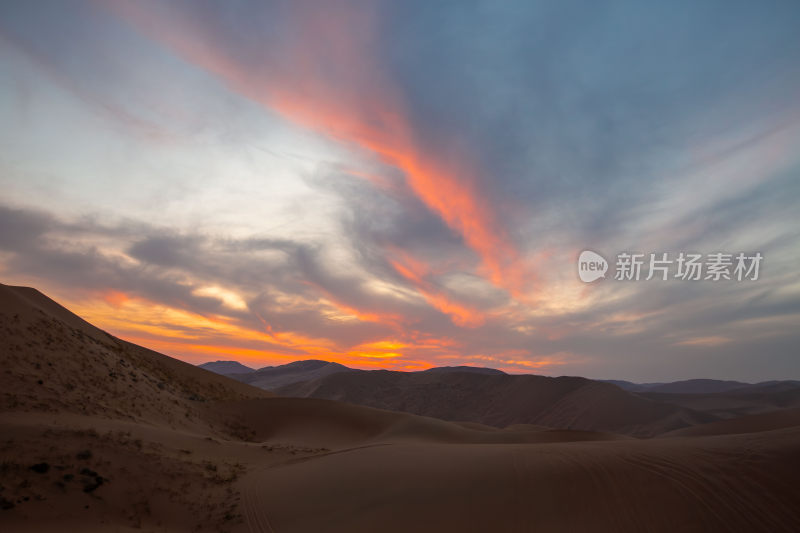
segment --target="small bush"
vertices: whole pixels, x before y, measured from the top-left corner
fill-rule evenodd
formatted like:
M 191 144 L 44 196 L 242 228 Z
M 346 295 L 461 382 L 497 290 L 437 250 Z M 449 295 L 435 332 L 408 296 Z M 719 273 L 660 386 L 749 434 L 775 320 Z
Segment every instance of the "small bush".
M 43 463 L 38 463 L 31 466 L 28 468 L 34 472 L 41 474 L 47 473 L 49 471 L 50 465 L 45 462 L 41 462 Z
M 81 451 L 76 454 L 76 458 L 80 460 L 86 460 L 91 459 L 93 453 L 89 450 L 84 450 L 82 451 Z

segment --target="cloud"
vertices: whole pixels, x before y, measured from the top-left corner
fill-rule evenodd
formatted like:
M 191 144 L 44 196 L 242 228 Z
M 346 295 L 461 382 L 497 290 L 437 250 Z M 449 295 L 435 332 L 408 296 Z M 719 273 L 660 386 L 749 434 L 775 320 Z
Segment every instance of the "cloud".
M 218 76 L 234 91 L 275 111 L 295 122 L 374 153 L 384 162 L 401 170 L 411 191 L 452 229 L 462 236 L 466 244 L 480 256 L 489 279 L 518 297 L 525 297 L 533 275 L 495 212 L 495 206 L 486 201 L 467 154 L 455 154 L 466 160 L 456 165 L 454 157 L 424 147 L 410 123 L 405 119 L 402 100 L 394 94 L 390 81 L 382 79 L 380 65 L 367 52 L 375 36 L 371 10 L 343 4 L 334 9 L 322 5 L 310 10 L 294 6 L 284 14 L 297 29 L 279 43 L 266 39 L 259 45 L 278 49 L 266 58 L 259 56 L 257 64 L 249 64 L 254 43 L 248 40 L 236 41 L 231 27 L 219 27 L 212 23 L 213 17 L 179 16 L 174 10 L 158 11 L 129 2 L 114 2 L 111 8 L 141 31 L 168 46 L 188 61 Z M 314 40 L 299 40 L 297 35 L 314 34 Z
M 199 3 L 86 2 L 44 11 L 21 4 L 1 6 L 0 29 L 14 56 L 28 58 L 0 66 L 4 77 L 42 84 L 41 76 L 28 76 L 31 65 L 53 83 L 7 93 L 0 133 L 12 148 L 0 163 L 8 196 L 0 208 L 0 261 L 4 277 L 50 288 L 90 316 L 134 338 L 194 360 L 222 350 L 266 363 L 313 355 L 363 366 L 420 367 L 432 364 L 490 364 L 518 370 L 651 380 L 707 375 L 744 379 L 780 377 L 800 371 L 792 352 L 800 299 L 795 272 L 800 256 L 796 219 L 800 72 L 797 6 L 680 2 L 678 8 L 622 2 L 585 5 L 466 1 L 456 9 L 409 2 Z M 586 287 L 575 276 L 576 255 L 587 247 L 611 258 L 618 252 L 761 251 L 766 257 L 758 283 L 604 282 Z M 137 141 L 165 133 L 181 133 L 179 145 Z M 55 182 L 71 194 L 55 195 Z
M 121 104 L 98 91 L 94 91 L 85 84 L 70 75 L 61 68 L 58 62 L 51 60 L 46 54 L 39 51 L 34 43 L 29 42 L 23 37 L 19 37 L 10 33 L 0 25 L 0 43 L 14 50 L 37 68 L 51 82 L 78 100 L 98 115 L 102 117 L 115 126 L 120 126 L 140 137 L 149 141 L 161 143 L 176 140 L 176 135 L 161 124 L 143 117 L 139 114 L 131 111 Z
M 430 274 L 426 265 L 399 250 L 395 250 L 392 254 L 396 257 L 389 260 L 393 268 L 402 276 L 413 284 L 428 303 L 435 308 L 451 317 L 455 324 L 466 327 L 477 327 L 485 322 L 485 315 L 477 310 L 454 301 L 441 289 L 437 287 L 428 279 Z
M 188 333 L 197 321 L 222 321 L 222 333 L 236 325 L 237 336 L 227 339 L 235 346 L 241 346 L 243 332 L 257 332 L 266 359 L 269 353 L 278 353 L 333 356 L 349 353 L 352 347 L 390 337 L 412 334 L 398 328 L 412 317 L 433 317 L 437 312 L 386 294 L 370 293 L 359 278 L 337 275 L 325 268 L 323 256 L 319 248 L 302 243 L 270 238 L 219 239 L 197 234 L 179 234 L 144 224 L 133 234 L 122 228 L 84 221 L 75 224 L 38 211 L 0 206 L 0 219 L 15 237 L 4 239 L 1 247 L 3 276 L 36 280 L 58 279 L 61 290 L 78 302 L 95 293 L 113 308 L 97 316 L 104 322 L 125 308 L 138 309 L 141 313 L 131 321 L 150 325 L 144 328 L 149 338 L 165 343 L 176 325 L 151 321 L 153 306 L 159 307 L 186 324 Z M 101 249 L 96 246 L 97 237 L 115 237 Z M 205 343 L 215 344 L 213 331 L 203 335 Z M 279 252 L 278 256 L 262 256 L 264 251 Z M 151 302 L 149 307 L 137 307 L 137 302 Z M 134 332 L 134 337 L 141 338 L 142 332 Z M 112 323 L 124 328 L 116 318 Z

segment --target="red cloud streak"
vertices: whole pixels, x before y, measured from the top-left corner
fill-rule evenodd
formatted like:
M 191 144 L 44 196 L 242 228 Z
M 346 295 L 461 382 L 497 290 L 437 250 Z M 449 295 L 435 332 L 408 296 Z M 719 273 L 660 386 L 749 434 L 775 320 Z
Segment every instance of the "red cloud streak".
M 156 13 L 152 4 L 118 1 L 106 5 L 140 31 L 171 49 L 185 60 L 217 76 L 229 89 L 278 113 L 298 125 L 321 132 L 376 154 L 384 161 L 402 170 L 413 193 L 451 228 L 462 236 L 466 244 L 480 256 L 487 277 L 494 284 L 507 290 L 516 297 L 524 299 L 531 280 L 519 252 L 500 223 L 494 208 L 481 192 L 468 164 L 456 165 L 420 147 L 399 98 L 369 53 L 372 38 L 370 14 L 364 10 L 346 11 L 319 6 L 312 10 L 295 5 L 289 11 L 293 34 L 280 43 L 280 49 L 259 57 L 258 65 L 244 64 L 229 44 L 217 36 L 217 30 L 183 14 L 178 18 L 167 13 Z M 322 72 L 335 74 L 326 78 Z

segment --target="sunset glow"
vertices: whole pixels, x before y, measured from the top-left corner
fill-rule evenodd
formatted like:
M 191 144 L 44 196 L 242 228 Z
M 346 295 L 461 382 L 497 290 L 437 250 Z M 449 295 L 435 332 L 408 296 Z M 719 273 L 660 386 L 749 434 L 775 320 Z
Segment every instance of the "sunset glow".
M 570 10 L 471 5 L 450 14 L 405 3 L 303 2 L 249 6 L 117 0 L 30 8 L 21 3 L 0 8 L 1 77 L 0 269 L 5 283 L 45 289 L 81 316 L 120 337 L 191 362 L 235 359 L 254 368 L 314 357 L 358 368 L 422 369 L 442 365 L 490 366 L 512 372 L 655 380 L 712 375 L 723 366 L 731 379 L 773 378 L 799 369 L 793 358 L 800 298 L 794 279 L 800 252 L 796 211 L 800 146 L 800 45 L 789 17 L 765 14 L 739 33 L 703 11 L 686 20 L 666 8 L 630 14 L 593 7 L 578 18 Z M 623 251 L 763 252 L 764 275 L 755 283 L 613 282 L 581 283 L 575 265 L 582 249 L 612 256 Z M 604 36 L 602 28 L 632 25 L 637 30 Z M 753 352 L 767 353 L 773 364 L 752 365 Z M 751 21 L 747 10 L 729 15 Z

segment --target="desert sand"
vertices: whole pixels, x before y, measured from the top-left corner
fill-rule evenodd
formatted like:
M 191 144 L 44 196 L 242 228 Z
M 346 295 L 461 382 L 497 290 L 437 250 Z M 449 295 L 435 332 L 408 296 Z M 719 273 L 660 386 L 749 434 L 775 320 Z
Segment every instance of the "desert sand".
M 280 397 L 123 341 L 91 326 L 34 289 L 0 285 L 0 531 L 405 532 L 409 531 L 660 532 L 788 532 L 800 530 L 800 419 L 795 409 L 720 421 L 686 420 L 684 410 L 652 413 L 652 404 L 623 402 L 618 390 L 569 380 L 561 397 L 553 387 L 541 391 L 555 408 L 538 412 L 531 423 L 499 428 L 473 422 L 460 423 L 324 399 Z M 612 425 L 633 434 L 646 425 L 649 439 L 593 428 Z M 575 420 L 586 421 L 587 430 L 572 429 Z M 530 380 L 531 396 L 542 381 Z M 682 419 L 681 428 L 663 420 Z

